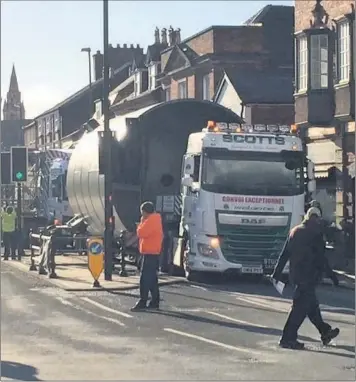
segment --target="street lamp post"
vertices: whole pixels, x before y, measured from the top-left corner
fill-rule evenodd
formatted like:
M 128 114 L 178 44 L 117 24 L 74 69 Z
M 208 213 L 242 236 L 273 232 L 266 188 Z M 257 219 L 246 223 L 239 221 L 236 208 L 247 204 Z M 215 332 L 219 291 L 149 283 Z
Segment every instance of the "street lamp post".
M 90 117 L 91 117 L 93 109 L 92 106 L 92 76 L 91 57 L 91 47 L 81 48 L 81 52 L 87 52 L 88 54 L 88 59 L 89 77 L 89 109 Z
M 112 281 L 113 262 L 112 249 L 114 225 L 112 197 L 112 172 L 111 153 L 112 133 L 109 127 L 109 54 L 108 11 L 108 0 L 103 0 L 103 70 L 103 110 L 104 122 L 103 141 L 105 160 L 104 187 L 105 228 L 104 236 L 105 258 L 105 280 Z

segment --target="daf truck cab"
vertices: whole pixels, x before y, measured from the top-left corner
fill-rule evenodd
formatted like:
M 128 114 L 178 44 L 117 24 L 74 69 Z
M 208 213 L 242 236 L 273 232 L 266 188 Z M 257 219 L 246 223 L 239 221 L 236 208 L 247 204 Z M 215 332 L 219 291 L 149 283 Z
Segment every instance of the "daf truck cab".
M 285 245 L 290 229 L 301 222 L 304 212 L 306 197 L 315 191 L 313 164 L 306 159 L 300 138 L 290 133 L 290 126 L 282 125 L 246 125 L 218 123 L 209 120 L 207 128 L 200 132 L 190 134 L 182 166 L 182 215 L 179 234 L 178 244 L 174 253 L 174 264 L 183 267 L 188 279 L 194 279 L 200 272 L 235 272 L 241 274 L 265 274 L 271 273 Z M 288 264 L 283 272 L 288 273 Z

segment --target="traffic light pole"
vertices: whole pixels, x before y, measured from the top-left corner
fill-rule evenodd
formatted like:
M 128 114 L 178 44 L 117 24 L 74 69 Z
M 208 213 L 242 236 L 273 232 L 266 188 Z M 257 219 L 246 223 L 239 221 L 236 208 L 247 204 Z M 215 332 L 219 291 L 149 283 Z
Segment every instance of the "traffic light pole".
M 112 194 L 112 174 L 111 151 L 111 132 L 109 126 L 109 59 L 108 16 L 108 0 L 103 0 L 103 41 L 104 45 L 103 50 L 103 64 L 104 68 L 103 79 L 103 106 L 104 124 L 103 141 L 105 160 L 104 189 L 105 221 L 104 245 L 105 257 L 104 256 L 105 268 L 104 274 L 105 276 L 105 280 L 110 281 L 112 280 L 113 263 L 113 250 L 112 252 L 114 222 L 113 217 Z
M 17 183 L 17 218 L 18 238 L 18 259 L 20 260 L 24 253 L 23 246 L 23 242 L 22 221 L 22 185 L 19 181 L 19 183 Z

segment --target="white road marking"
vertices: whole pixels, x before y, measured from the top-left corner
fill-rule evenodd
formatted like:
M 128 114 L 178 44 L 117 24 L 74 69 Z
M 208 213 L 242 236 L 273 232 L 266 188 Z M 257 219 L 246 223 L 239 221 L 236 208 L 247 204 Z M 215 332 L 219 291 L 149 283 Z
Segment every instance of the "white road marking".
M 236 319 L 222 314 L 211 311 L 206 311 L 204 312 L 227 320 L 245 325 L 247 325 L 262 328 L 269 328 L 266 326 L 257 324 L 250 322 L 245 321 Z
M 102 304 L 92 300 L 86 297 L 82 297 L 81 299 L 86 302 L 91 304 L 101 309 L 114 314 L 127 318 L 133 318 L 133 316 L 129 314 L 110 308 Z
M 203 290 L 206 291 L 208 291 L 208 289 L 204 287 L 192 284 L 190 284 L 190 287 Z
M 235 346 L 212 340 L 207 338 L 192 334 L 184 332 L 169 328 L 164 328 L 163 330 L 171 333 L 185 337 L 194 339 L 203 342 L 213 345 L 218 346 L 223 348 L 240 352 L 248 353 L 249 354 L 260 355 L 263 353 L 251 349 L 240 347 Z
M 274 311 L 283 313 L 288 312 L 289 312 L 290 308 L 284 307 L 278 307 L 274 306 L 270 303 L 261 301 L 257 301 L 249 298 L 241 297 L 237 297 L 237 299 L 247 303 L 265 308 L 267 308 Z
M 127 326 L 126 325 L 118 320 L 112 318 L 99 315 L 93 312 L 88 311 L 76 305 L 62 297 L 56 297 L 56 299 L 60 301 L 63 305 L 66 305 L 78 310 L 82 311 L 89 315 L 93 316 L 97 318 L 103 319 L 123 327 L 123 326 Z

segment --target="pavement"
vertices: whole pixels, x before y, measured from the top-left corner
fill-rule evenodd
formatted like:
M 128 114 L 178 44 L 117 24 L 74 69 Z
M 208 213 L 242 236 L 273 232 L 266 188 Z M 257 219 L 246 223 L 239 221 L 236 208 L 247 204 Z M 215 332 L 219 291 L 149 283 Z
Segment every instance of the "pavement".
M 51 283 L 67 291 L 91 291 L 93 288 L 93 278 L 87 266 L 87 256 L 83 256 L 70 254 L 56 256 L 56 273 L 58 277 L 54 279 L 50 279 Z M 113 273 L 112 281 L 105 281 L 103 272 L 99 278 L 100 288 L 94 288 L 102 291 L 111 290 L 122 290 L 137 289 L 139 286 L 139 276 L 135 267 L 127 265 L 128 277 L 122 277 L 119 275 L 120 265 L 117 271 Z M 339 288 L 355 289 L 355 276 L 346 273 L 341 271 L 337 271 L 340 284 Z M 21 262 L 9 260 L 9 265 L 28 273 L 31 263 L 29 254 L 27 251 L 25 256 L 23 257 Z M 159 274 L 159 285 L 165 285 L 183 283 L 187 282 L 185 278 L 179 277 L 173 277 L 166 274 Z M 37 266 L 37 271 L 30 271 L 39 278 L 47 278 L 47 276 L 39 275 Z M 322 284 L 332 285 L 331 279 L 324 279 Z M 39 262 L 39 256 L 35 256 L 34 259 L 36 266 Z M 215 279 L 220 277 L 214 277 Z
M 8 262 L 1 262 L 1 306 L 2 310 L 1 341 L 1 380 L 15 379 L 22 380 L 281 380 L 355 380 L 355 296 L 353 290 L 324 285 L 319 288 L 318 293 L 324 318 L 332 325 L 341 328 L 340 336 L 328 347 L 322 347 L 317 331 L 307 320 L 300 330 L 300 339 L 306 343 L 306 350 L 298 351 L 281 349 L 277 346 L 290 304 L 289 289 L 284 297 L 279 296 L 270 283 L 257 283 L 254 279 L 246 280 L 215 281 L 209 284 L 194 284 L 184 283 L 161 286 L 161 311 L 132 313 L 129 308 L 138 300 L 137 290 L 115 291 L 88 291 L 68 292 L 54 285 L 51 280 L 26 272 Z
M 103 291 L 108 290 L 122 290 L 135 289 L 139 287 L 139 276 L 135 268 L 129 265 L 127 267 L 128 277 L 121 277 L 118 272 L 113 272 L 112 281 L 105 281 L 103 272 L 98 279 L 101 288 L 94 288 L 93 285 L 94 280 L 88 268 L 87 261 L 87 256 L 69 255 L 56 255 L 56 270 L 57 278 L 49 280 L 52 284 L 67 291 L 90 291 L 94 289 L 98 289 Z M 28 253 L 20 261 L 7 260 L 9 265 L 25 272 L 30 272 L 42 279 L 48 277 L 43 275 L 38 275 L 38 266 L 36 271 L 29 271 L 31 262 Z M 175 283 L 185 282 L 184 278 L 173 277 L 163 274 L 159 274 L 159 284 L 163 285 Z M 37 267 L 39 262 L 39 256 L 35 256 L 34 260 Z

